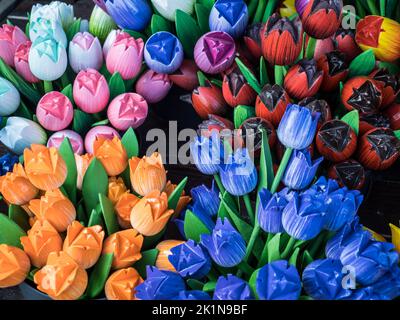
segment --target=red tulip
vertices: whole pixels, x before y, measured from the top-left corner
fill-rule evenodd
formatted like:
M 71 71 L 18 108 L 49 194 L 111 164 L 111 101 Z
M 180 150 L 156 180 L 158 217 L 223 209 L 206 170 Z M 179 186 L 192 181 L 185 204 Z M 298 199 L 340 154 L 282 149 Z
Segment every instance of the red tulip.
M 197 74 L 198 70 L 199 70 L 197 66 L 194 61 L 190 60 L 184 60 L 182 64 L 179 69 L 172 74 L 169 75 L 169 79 L 176 85 L 188 91 L 193 91 L 199 84 Z
M 361 136 L 367 132 L 375 128 L 390 128 L 390 121 L 384 114 L 378 113 L 377 114 L 361 115 L 360 118 L 359 131 L 359 135 Z
M 192 94 L 192 103 L 195 110 L 199 116 L 203 119 L 207 119 L 210 114 L 223 115 L 226 111 L 226 103 L 223 97 L 221 89 L 207 80 L 205 86 L 201 87 L 201 86 L 194 90 Z
M 262 23 L 254 23 L 250 25 L 247 28 L 243 37 L 244 43 L 247 49 L 255 59 L 259 59 L 262 55 L 261 42 L 261 32 L 263 28 L 264 27 Z
M 203 121 L 198 127 L 199 130 L 201 135 L 207 137 L 211 137 L 211 132 L 215 131 L 219 133 L 225 130 L 234 130 L 234 124 L 229 120 L 222 117 L 216 115 L 210 114 L 209 116 L 208 114 L 208 119 Z
M 336 33 L 334 37 L 336 44 L 336 49 L 345 54 L 345 58 L 347 62 L 351 61 L 362 52 L 362 51 L 357 44 L 355 40 L 355 34 L 354 30 L 351 29 L 347 29 L 339 28 Z
M 236 70 L 224 76 L 222 90 L 223 96 L 225 100 L 231 107 L 235 107 L 239 105 L 253 105 L 254 101 L 256 97 L 256 93 L 250 86 L 247 82 L 242 74 L 239 70 Z
M 364 186 L 366 177 L 365 176 L 365 170 L 363 166 L 358 162 L 351 159 L 346 161 L 332 165 L 328 171 L 328 176 L 333 179 L 337 180 L 341 187 L 346 187 L 350 189 L 354 189 L 359 190 Z
M 323 71 L 324 73 L 321 89 L 326 92 L 330 92 L 335 90 L 339 85 L 339 83 L 345 79 L 348 75 L 349 71 L 347 63 L 345 61 L 345 55 L 338 51 L 333 51 L 328 53 L 320 58 L 317 63 L 319 69 Z
M 395 102 L 396 99 L 400 92 L 400 81 L 399 77 L 391 74 L 385 69 L 376 69 L 370 76 L 377 84 L 381 86 L 382 96 L 382 101 L 381 108 L 384 108 Z
M 396 103 L 388 107 L 385 111 L 386 116 L 389 118 L 391 128 L 394 130 L 399 130 L 400 128 L 400 104 L 396 104 Z
M 331 110 L 328 104 L 325 100 L 319 100 L 313 97 L 309 97 L 302 100 L 297 105 L 302 106 L 307 108 L 313 112 L 317 112 L 321 114 L 320 115 L 318 126 L 318 129 L 327 121 L 331 120 L 332 118 Z

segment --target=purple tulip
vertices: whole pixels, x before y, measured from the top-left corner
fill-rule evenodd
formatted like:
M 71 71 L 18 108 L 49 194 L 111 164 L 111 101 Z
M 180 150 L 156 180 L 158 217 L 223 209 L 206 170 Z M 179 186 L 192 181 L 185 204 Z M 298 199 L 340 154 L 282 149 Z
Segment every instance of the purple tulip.
M 136 84 L 136 92 L 145 98 L 147 102 L 152 104 L 157 103 L 163 100 L 167 96 L 169 92 L 172 87 L 172 83 L 169 78 L 167 74 L 161 74 L 157 73 L 152 70 L 148 70 L 147 72 L 142 75 L 139 79 Z
M 82 137 L 77 133 L 71 130 L 65 130 L 54 133 L 51 137 L 50 137 L 47 143 L 47 147 L 56 147 L 58 150 L 65 138 L 68 138 L 71 144 L 74 153 L 81 155 L 83 154 L 84 150 Z
M 103 54 L 101 45 L 99 39 L 87 32 L 82 33 L 78 32 L 74 37 L 70 43 L 69 48 L 69 62 L 71 66 L 75 73 L 79 73 L 81 70 L 92 69 L 99 70 L 103 63 Z

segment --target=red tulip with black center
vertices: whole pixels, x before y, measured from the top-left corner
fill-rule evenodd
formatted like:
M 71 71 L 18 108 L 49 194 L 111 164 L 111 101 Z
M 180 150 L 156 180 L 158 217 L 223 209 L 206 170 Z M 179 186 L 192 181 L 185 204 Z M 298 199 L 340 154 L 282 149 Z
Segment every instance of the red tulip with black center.
M 225 101 L 223 97 L 222 90 L 207 80 L 205 86 L 201 87 L 201 86 L 194 90 L 192 94 L 192 103 L 195 110 L 199 116 L 203 119 L 207 119 L 209 114 L 222 115 L 226 112 L 227 106 Z
M 323 77 L 323 71 L 318 71 L 316 61 L 313 59 L 304 59 L 300 61 L 289 70 L 285 77 L 284 83 L 284 87 L 289 95 L 291 97 L 299 99 L 305 99 L 303 98 L 314 96 L 319 90 L 322 83 Z
M 224 76 L 222 90 L 224 99 L 231 107 L 235 107 L 239 105 L 253 105 L 256 97 L 256 93 L 250 86 L 245 79 L 242 73 L 237 69 Z
M 400 128 L 400 104 L 397 104 L 395 103 L 391 105 L 386 109 L 385 110 L 385 114 L 389 119 L 391 128 L 394 130 L 399 130 Z
M 292 21 L 287 18 L 282 18 L 278 13 L 274 13 L 268 20 L 261 34 L 262 53 L 265 59 L 272 65 L 279 65 L 281 66 L 293 64 L 301 52 L 303 41 L 303 33 L 300 19 L 297 18 Z
M 331 120 L 332 118 L 331 110 L 328 104 L 325 100 L 314 98 L 316 97 L 309 97 L 302 100 L 297 105 L 305 107 L 311 111 L 320 113 L 320 116 L 318 124 L 318 129 L 327 121 Z
M 172 74 L 169 75 L 169 79 L 176 85 L 190 92 L 194 90 L 199 84 L 198 80 L 197 73 L 199 69 L 193 60 L 184 60 L 180 68 Z
M 340 162 L 349 159 L 353 154 L 356 150 L 357 146 L 357 136 L 353 130 L 346 122 L 339 120 L 335 120 L 326 121 L 321 127 L 317 134 L 316 141 L 317 148 L 320 154 L 330 161 L 335 162 Z
M 257 96 L 255 109 L 257 117 L 260 117 L 272 123 L 276 127 L 277 127 L 285 112 L 288 104 L 290 103 L 290 99 L 288 95 L 284 89 L 280 85 L 274 84 L 275 85 L 266 84 L 263 88 L 261 93 Z
M 336 45 L 337 50 L 345 54 L 345 60 L 348 62 L 352 61 L 355 57 L 359 55 L 362 51 L 357 44 L 355 40 L 355 32 L 353 29 L 349 29 L 339 28 L 336 32 L 334 39 L 335 39 Z
M 328 169 L 328 176 L 333 179 L 337 180 L 341 188 L 342 187 L 346 187 L 350 189 L 356 190 L 360 190 L 364 186 L 366 177 L 365 174 L 365 170 L 363 166 L 355 160 L 351 159 L 349 160 L 335 164 Z
M 318 68 L 324 72 L 321 88 L 323 91 L 328 92 L 334 91 L 338 87 L 340 82 L 344 80 L 347 76 L 349 72 L 348 66 L 345 60 L 345 55 L 338 51 L 333 51 L 321 57 L 317 62 Z
M 254 58 L 258 59 L 262 56 L 261 41 L 261 33 L 264 26 L 262 23 L 253 23 L 247 27 L 244 37 L 243 36 L 244 43 L 248 50 Z
M 365 133 L 360 139 L 358 151 L 358 158 L 361 164 L 363 164 L 366 168 L 374 170 L 384 170 L 393 165 L 400 155 L 400 141 L 394 134 L 393 130 L 386 128 L 376 128 Z
M 370 114 L 377 113 L 381 105 L 382 101 L 382 93 L 379 85 L 373 80 L 367 77 L 363 76 L 359 76 L 351 79 L 344 84 L 342 92 L 342 102 L 346 109 L 350 111 L 354 110 L 358 110 L 360 114 Z
M 388 117 L 383 114 L 379 113 L 376 114 L 362 115 L 360 117 L 359 131 L 359 135 L 361 136 L 368 131 L 369 131 L 375 128 L 390 128 L 390 121 Z
M 381 108 L 385 108 L 394 102 L 400 92 L 400 81 L 399 77 L 391 74 L 385 69 L 378 69 L 373 72 L 370 76 L 377 84 L 381 86 L 382 95 L 383 100 L 382 101 Z
M 201 122 L 198 127 L 199 135 L 205 136 L 206 137 L 210 137 L 213 131 L 215 131 L 219 133 L 225 130 L 228 131 L 233 131 L 234 129 L 234 124 L 229 120 L 224 118 L 217 115 L 209 114 L 208 119 Z

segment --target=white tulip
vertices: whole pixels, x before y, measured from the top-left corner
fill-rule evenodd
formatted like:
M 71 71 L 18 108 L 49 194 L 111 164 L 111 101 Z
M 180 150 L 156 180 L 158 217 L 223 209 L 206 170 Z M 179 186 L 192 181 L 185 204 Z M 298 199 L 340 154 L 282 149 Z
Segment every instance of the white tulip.
M 8 116 L 14 113 L 18 108 L 20 104 L 20 95 L 18 91 L 11 82 L 1 77 L 0 78 L 0 116 Z
M 168 20 L 173 21 L 175 21 L 175 14 L 178 9 L 190 15 L 193 13 L 195 0 L 151 0 L 151 1 L 153 5 L 160 15 L 161 15 Z

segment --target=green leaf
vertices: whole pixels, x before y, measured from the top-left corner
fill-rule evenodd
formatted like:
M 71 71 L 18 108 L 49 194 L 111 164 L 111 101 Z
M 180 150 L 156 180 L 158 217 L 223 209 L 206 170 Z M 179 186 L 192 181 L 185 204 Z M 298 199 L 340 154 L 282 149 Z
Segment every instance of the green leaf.
M 111 77 L 109 81 L 110 97 L 111 100 L 121 94 L 125 93 L 126 91 L 125 85 L 124 81 L 121 76 L 118 72 L 115 72 Z
M 149 266 L 154 266 L 157 259 L 159 253 L 158 249 L 152 249 L 150 250 L 144 251 L 141 253 L 142 255 L 141 259 L 136 262 L 133 266 L 138 272 L 141 276 L 142 278 L 146 278 L 146 267 Z
M 236 129 L 240 129 L 239 128 L 245 120 L 249 119 L 250 118 L 255 117 L 255 108 L 251 106 L 240 105 L 235 108 L 234 109 L 234 124 Z
M 89 166 L 83 179 L 82 189 L 82 193 L 85 205 L 86 211 L 90 212 L 94 209 L 96 209 L 96 207 L 99 202 L 99 193 L 105 195 L 107 194 L 108 188 L 108 177 L 106 172 L 102 164 L 98 159 L 94 158 L 91 162 Z
M 309 37 L 309 38 L 306 50 L 306 58 L 308 59 L 312 59 L 314 56 L 315 49 L 317 41 L 318 40 L 312 37 Z
M 128 158 L 137 157 L 138 157 L 139 153 L 139 143 L 136 135 L 133 129 L 129 128 L 125 133 L 122 138 L 121 140 L 122 144 L 126 150 L 128 157 Z
M 260 84 L 262 87 L 269 83 L 269 79 L 268 75 L 266 62 L 263 56 L 262 58 L 261 56 L 260 61 Z
M 386 16 L 390 18 L 395 19 L 395 14 L 396 5 L 398 4 L 398 0 L 386 0 Z
M 193 58 L 194 48 L 198 39 L 202 36 L 202 32 L 196 22 L 191 16 L 184 12 L 178 9 L 176 12 L 176 21 L 175 19 L 176 27 L 176 33 L 182 44 L 185 54 L 189 58 Z
M 247 67 L 239 58 L 236 58 L 235 60 L 241 72 L 251 87 L 255 90 L 257 94 L 260 94 L 261 90 L 262 89 L 260 84 L 253 73 Z
M 201 241 L 200 240 L 200 236 L 203 234 L 210 234 L 210 230 L 204 224 L 191 210 L 187 210 L 186 213 L 184 221 L 184 232 L 187 239 L 191 239 L 197 242 Z
M 95 209 L 94 208 L 91 212 L 89 219 L 88 226 L 89 227 L 97 225 L 104 226 L 104 225 L 102 217 L 102 212 Z
M 89 277 L 88 286 L 85 294 L 90 300 L 100 295 L 103 290 L 111 270 L 113 260 L 113 256 L 112 252 L 107 254 L 103 254 L 98 261 Z
M 267 246 L 268 246 L 268 252 L 267 250 L 268 258 L 268 263 L 270 263 L 274 261 L 282 259 L 281 258 L 281 254 L 279 249 L 280 245 L 280 241 L 281 235 L 282 234 L 278 233 L 270 240 Z
M 66 86 L 61 92 L 63 94 L 73 103 L 74 103 L 73 94 L 73 88 L 72 84 L 70 84 Z
M 263 129 L 262 138 L 262 145 L 260 159 L 259 182 L 258 187 L 258 191 L 260 191 L 264 188 L 270 189 L 272 185 L 274 179 L 274 175 L 273 166 L 272 156 L 268 140 L 267 132 Z
M 258 5 L 253 19 L 253 23 L 258 23 L 262 21 L 264 14 L 266 6 L 266 0 L 259 0 L 258 3 Z
M 188 179 L 186 176 L 177 186 L 173 192 L 171 194 L 168 199 L 168 208 L 174 210 L 176 210 L 179 200 L 186 185 Z
M 400 141 L 400 130 L 396 130 L 395 132 L 394 130 L 394 134 Z
M 144 34 L 137 31 L 125 29 L 123 31 L 127 33 L 131 36 L 136 39 L 141 39 L 145 42 L 146 42 L 148 37 Z
M 31 227 L 29 223 L 29 217 L 27 213 L 19 206 L 11 204 L 10 203 L 8 210 L 8 217 L 13 221 L 22 229 L 25 231 L 27 231 L 32 228 Z
M 158 32 L 163 31 L 171 32 L 172 30 L 170 22 L 161 16 L 157 14 L 153 14 L 151 21 L 151 30 L 153 34 Z
M 225 201 L 221 201 L 220 204 L 218 211 L 218 217 L 222 219 L 223 218 L 229 218 L 229 215 L 227 211 L 226 207 L 224 203 L 226 203 L 228 204 L 230 208 L 234 208 L 235 212 L 237 209 L 237 207 L 234 200 L 230 194 L 226 191 L 224 193 L 220 195 L 221 196 L 219 197 Z
M 94 122 L 93 116 L 82 111 L 78 109 L 74 109 L 74 115 L 73 124 L 72 126 L 74 131 L 75 131 L 81 135 L 81 136 L 85 136 L 87 132 L 91 129 L 91 126 Z
M 75 158 L 74 152 L 71 144 L 68 138 L 65 138 L 63 142 L 62 142 L 60 146 L 59 151 L 67 166 L 67 176 L 65 181 L 63 187 L 67 193 L 69 198 L 72 202 L 72 203 L 76 204 L 77 198 L 77 179 L 78 175 Z
M 197 75 L 200 87 L 201 86 L 205 86 L 207 81 L 208 81 L 207 77 L 205 76 L 203 72 L 199 70 L 197 73 Z
M 189 288 L 191 288 L 193 290 L 202 290 L 204 286 L 203 282 L 200 281 L 195 279 L 188 279 L 186 282 Z
M 216 282 L 214 281 L 210 281 L 206 283 L 205 283 L 202 289 L 205 292 L 212 292 L 214 291 L 216 286 Z
M 286 72 L 286 70 L 284 66 L 280 66 L 276 65 L 274 68 L 275 78 L 275 83 L 282 86 L 283 85 Z
M 119 231 L 119 223 L 118 225 L 117 217 L 114 211 L 114 207 L 111 201 L 103 194 L 99 194 L 99 201 L 102 211 L 104 220 L 106 227 L 108 236 L 109 235 L 111 235 Z
M 374 53 L 372 49 L 371 49 L 362 53 L 355 58 L 351 63 L 349 67 L 349 78 L 352 78 L 357 76 L 368 75 L 372 72 L 375 67 L 376 60 L 375 57 Z
M 80 31 L 81 23 L 81 19 L 79 18 L 74 21 L 74 22 L 68 29 L 66 32 L 66 34 L 69 42 L 70 41 L 74 38 L 74 36 Z
M 198 24 L 202 33 L 204 34 L 210 31 L 209 24 L 209 17 L 211 10 L 211 8 L 209 8 L 206 6 L 200 3 L 196 3 L 195 6 L 195 10 Z
M 314 261 L 312 257 L 308 251 L 306 250 L 305 250 L 302 257 L 302 262 L 301 264 L 302 266 L 303 271 L 305 267 L 309 264 Z
M 0 244 L 5 244 L 16 247 L 21 248 L 22 248 L 22 246 L 20 240 L 21 237 L 26 235 L 25 231 L 16 223 L 7 216 L 3 214 L 0 213 Z
M 300 250 L 299 248 L 296 248 L 292 255 L 289 259 L 289 264 L 290 264 L 296 267 L 297 265 L 297 261 Z
M 21 99 L 20 105 L 16 111 L 14 115 L 17 116 L 18 116 L 31 120 L 33 119 L 33 114 L 31 111 Z
M 79 203 L 77 209 L 77 220 L 81 222 L 84 226 L 88 225 L 88 218 L 85 211 L 82 203 Z
M 104 119 L 106 120 L 102 120 L 92 124 L 91 127 L 94 127 L 108 125 L 109 123 L 109 119 Z
M 356 134 L 357 136 L 359 133 L 359 114 L 357 110 L 353 110 L 353 111 L 347 113 L 341 120 L 347 123 L 353 130 Z

